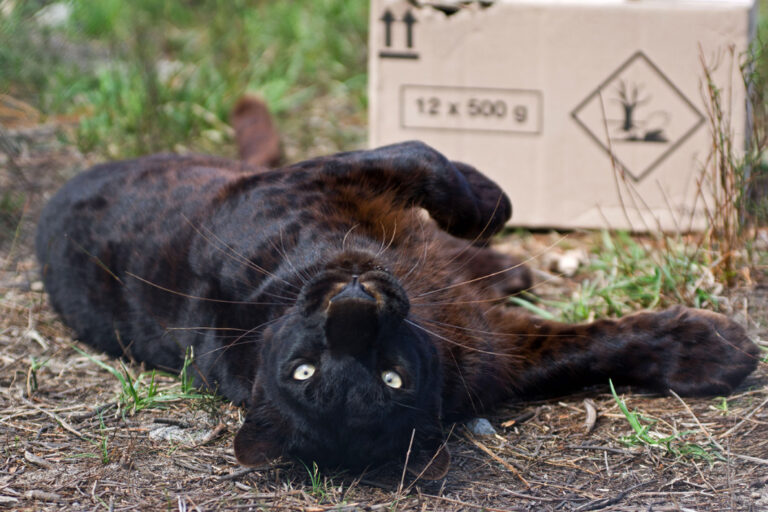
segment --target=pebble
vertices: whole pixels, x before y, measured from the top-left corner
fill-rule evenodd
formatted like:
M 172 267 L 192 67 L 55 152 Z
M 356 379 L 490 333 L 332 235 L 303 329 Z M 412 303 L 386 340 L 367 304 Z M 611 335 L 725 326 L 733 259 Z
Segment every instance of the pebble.
M 566 251 L 563 255 L 558 258 L 556 262 L 556 271 L 561 274 L 568 277 L 573 276 L 582 264 L 588 260 L 587 256 L 583 250 L 577 249 Z
M 497 434 L 494 428 L 488 420 L 484 418 L 474 418 L 465 424 L 466 428 L 473 434 L 479 436 L 485 436 Z
M 186 444 L 192 444 L 200 442 L 209 434 L 211 429 L 197 430 L 191 431 L 175 425 L 161 425 L 152 427 L 148 434 L 149 438 L 154 441 L 161 441 L 180 442 Z

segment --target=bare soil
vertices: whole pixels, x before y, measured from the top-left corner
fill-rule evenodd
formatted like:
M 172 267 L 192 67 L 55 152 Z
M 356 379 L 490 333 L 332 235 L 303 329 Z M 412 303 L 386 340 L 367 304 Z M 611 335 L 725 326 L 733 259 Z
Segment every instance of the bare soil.
M 396 464 L 359 474 L 321 472 L 313 478 L 311 470 L 291 461 L 277 461 L 271 466 L 248 470 L 237 465 L 231 448 L 244 411 L 220 400 L 176 400 L 159 409 L 132 411 L 117 400 L 121 385 L 115 377 L 94 362 L 94 358 L 119 368 L 119 363 L 76 343 L 48 306 L 30 246 L 36 215 L 45 200 L 67 178 L 93 163 L 56 135 L 62 127 L 31 124 L 0 134 L 17 149 L 12 159 L 0 152 L 0 189 L 25 192 L 26 203 L 4 212 L 0 233 L 0 506 L 15 510 L 335 510 L 498 510 L 607 511 L 768 510 L 768 371 L 765 362 L 727 402 L 722 399 L 684 399 L 643 395 L 620 389 L 629 407 L 649 418 L 650 431 L 665 435 L 689 431 L 667 447 L 624 443 L 622 439 L 633 431 L 606 387 L 561 399 L 507 405 L 488 418 L 497 434 L 474 436 L 462 425 L 456 425 L 448 442 L 454 465 L 445 479 L 435 482 L 415 481 Z M 734 315 L 747 325 L 756 340 L 768 340 L 768 286 L 758 284 L 730 292 Z M 542 234 L 525 239 L 504 241 L 504 250 L 534 253 L 549 244 L 550 235 Z M 567 293 L 575 284 L 563 279 L 541 293 Z M 176 389 L 178 381 L 169 377 L 157 377 L 160 390 Z M 598 415 L 591 431 L 584 425 L 592 406 Z M 127 364 L 134 377 L 142 371 L 138 365 Z M 572 236 L 569 242 L 579 244 L 580 236 Z M 84 357 L 75 347 L 93 355 Z M 698 451 L 704 455 L 679 455 Z

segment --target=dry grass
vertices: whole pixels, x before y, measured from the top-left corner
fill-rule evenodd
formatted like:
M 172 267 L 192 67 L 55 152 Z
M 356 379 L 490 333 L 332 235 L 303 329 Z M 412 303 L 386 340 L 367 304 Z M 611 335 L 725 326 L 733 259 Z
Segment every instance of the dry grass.
M 650 397 L 620 391 L 630 411 L 637 409 L 652 435 L 673 437 L 671 453 L 664 446 L 643 444 L 632 438 L 632 429 L 607 388 L 565 399 L 509 405 L 489 417 L 498 435 L 472 438 L 458 425 L 449 443 L 454 463 L 446 479 L 436 482 L 401 481 L 402 469 L 394 465 L 357 475 L 317 472 L 286 460 L 252 471 L 241 468 L 234 459 L 231 445 L 244 411 L 225 403 L 206 399 L 173 400 L 162 409 L 118 410 L 119 381 L 92 358 L 117 366 L 116 362 L 78 345 L 90 358 L 75 350 L 67 329 L 55 318 L 38 286 L 37 270 L 28 247 L 35 213 L 51 190 L 73 170 L 88 164 L 83 157 L 56 143 L 52 135 L 32 136 L 16 162 L 27 181 L 37 183 L 15 241 L 7 237 L 0 245 L 0 505 L 15 510 L 328 510 L 655 510 L 765 510 L 768 506 L 768 374 L 764 363 L 739 392 L 726 399 L 677 400 L 673 397 Z M 768 287 L 763 285 L 730 294 L 734 313 L 761 339 L 768 339 Z M 550 244 L 547 234 L 509 240 L 505 250 L 534 253 Z M 546 295 L 563 294 L 575 286 L 570 280 L 555 280 L 536 290 Z M 173 392 L 181 384 L 170 376 L 157 378 L 160 392 Z M 592 397 L 597 418 L 589 433 L 584 425 L 590 410 L 583 399 Z M 11 186 L 25 186 L 11 177 L 7 161 L 0 169 L 0 180 Z M 590 237 L 570 236 L 568 245 L 589 248 Z M 128 370 L 137 376 L 143 369 L 129 365 Z
M 592 395 L 597 416 L 594 428 L 587 434 L 585 396 L 508 406 L 490 418 L 499 435 L 474 438 L 458 426 L 449 444 L 455 464 L 445 481 L 405 483 L 400 493 L 400 468 L 392 466 L 358 475 L 309 472 L 299 464 L 283 461 L 252 471 L 244 471 L 233 458 L 232 441 L 244 411 L 225 403 L 202 400 L 177 400 L 160 409 L 147 409 L 123 416 L 115 405 L 121 384 L 107 371 L 75 350 L 66 330 L 49 309 L 41 293 L 25 290 L 23 273 L 6 273 L 3 278 L 17 279 L 22 288 L 0 290 L 0 440 L 0 502 L 14 509 L 199 510 L 233 509 L 342 510 L 644 510 L 683 510 L 743 510 L 768 508 L 768 372 L 763 365 L 740 392 L 726 399 L 702 399 L 679 401 L 673 397 L 623 396 L 629 407 L 654 420 L 651 432 L 665 435 L 687 431 L 678 443 L 701 447 L 703 455 L 674 456 L 663 447 L 637 444 L 625 439 L 633 432 L 613 397 L 603 389 Z M 174 378 L 159 378 L 161 389 L 180 385 Z M 768 292 L 757 298 L 765 309 Z M 115 364 L 103 355 L 93 354 L 95 358 Z M 170 430 L 176 437 L 162 436 Z

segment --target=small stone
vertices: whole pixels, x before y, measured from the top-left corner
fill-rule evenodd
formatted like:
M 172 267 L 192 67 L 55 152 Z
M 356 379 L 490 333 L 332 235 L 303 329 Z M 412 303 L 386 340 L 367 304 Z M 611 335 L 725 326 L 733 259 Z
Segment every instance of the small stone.
M 31 291 L 36 292 L 42 292 L 44 288 L 43 282 L 41 281 L 35 281 L 31 283 L 30 287 Z
M 583 250 L 568 250 L 556 260 L 556 271 L 561 274 L 567 277 L 573 276 L 579 268 L 587 259 L 586 255 Z
M 52 28 L 62 26 L 70 19 L 73 9 L 73 7 L 67 2 L 57 2 L 48 5 L 37 11 L 35 18 L 39 25 Z
M 155 425 L 150 430 L 148 434 L 149 438 L 154 441 L 161 441 L 174 442 L 186 444 L 194 444 L 202 441 L 209 435 L 212 429 L 206 429 L 196 430 L 184 429 L 175 425 Z
M 485 436 L 497 434 L 494 428 L 488 420 L 484 418 L 476 418 L 469 421 L 465 424 L 466 428 L 473 434 L 479 436 Z
M 39 490 L 32 490 L 25 492 L 24 497 L 28 499 L 42 501 L 53 502 L 62 501 L 62 496 L 56 493 Z

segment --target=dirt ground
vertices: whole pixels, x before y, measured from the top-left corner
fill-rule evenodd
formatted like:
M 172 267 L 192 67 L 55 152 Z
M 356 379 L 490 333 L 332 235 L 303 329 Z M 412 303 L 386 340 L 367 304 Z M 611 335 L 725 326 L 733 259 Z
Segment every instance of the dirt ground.
M 682 433 L 666 447 L 622 443 L 633 431 L 606 388 L 561 399 L 507 405 L 488 418 L 496 434 L 472 435 L 463 425 L 456 425 L 448 442 L 454 465 L 445 479 L 435 482 L 415 481 L 395 465 L 360 474 L 318 473 L 290 461 L 278 461 L 266 468 L 244 469 L 236 463 L 231 445 L 244 411 L 217 399 L 169 401 L 162 409 L 144 409 L 134 413 L 117 400 L 121 383 L 95 360 L 119 367 L 118 363 L 75 342 L 47 305 L 30 245 L 36 212 L 61 182 L 93 162 L 58 137 L 59 125 L 34 125 L 8 130 L 2 137 L 15 151 L 0 153 L 0 187 L 27 192 L 21 224 L 0 217 L 0 321 L 0 506 L 15 510 L 341 510 L 432 510 L 663 511 L 768 510 L 768 370 L 765 363 L 729 398 L 684 399 L 643 395 L 620 389 L 629 407 L 654 420 L 649 431 L 664 436 Z M 768 340 L 768 285 L 758 285 L 730 292 L 733 313 L 759 341 Z M 522 241 L 505 240 L 506 251 L 533 252 L 548 244 L 548 234 L 540 234 Z M 180 384 L 170 377 L 158 377 L 159 390 L 172 390 Z M 573 284 L 563 280 L 543 293 L 566 293 Z M 593 428 L 585 427 L 590 410 L 597 413 Z M 128 366 L 134 377 L 142 371 L 138 366 Z

